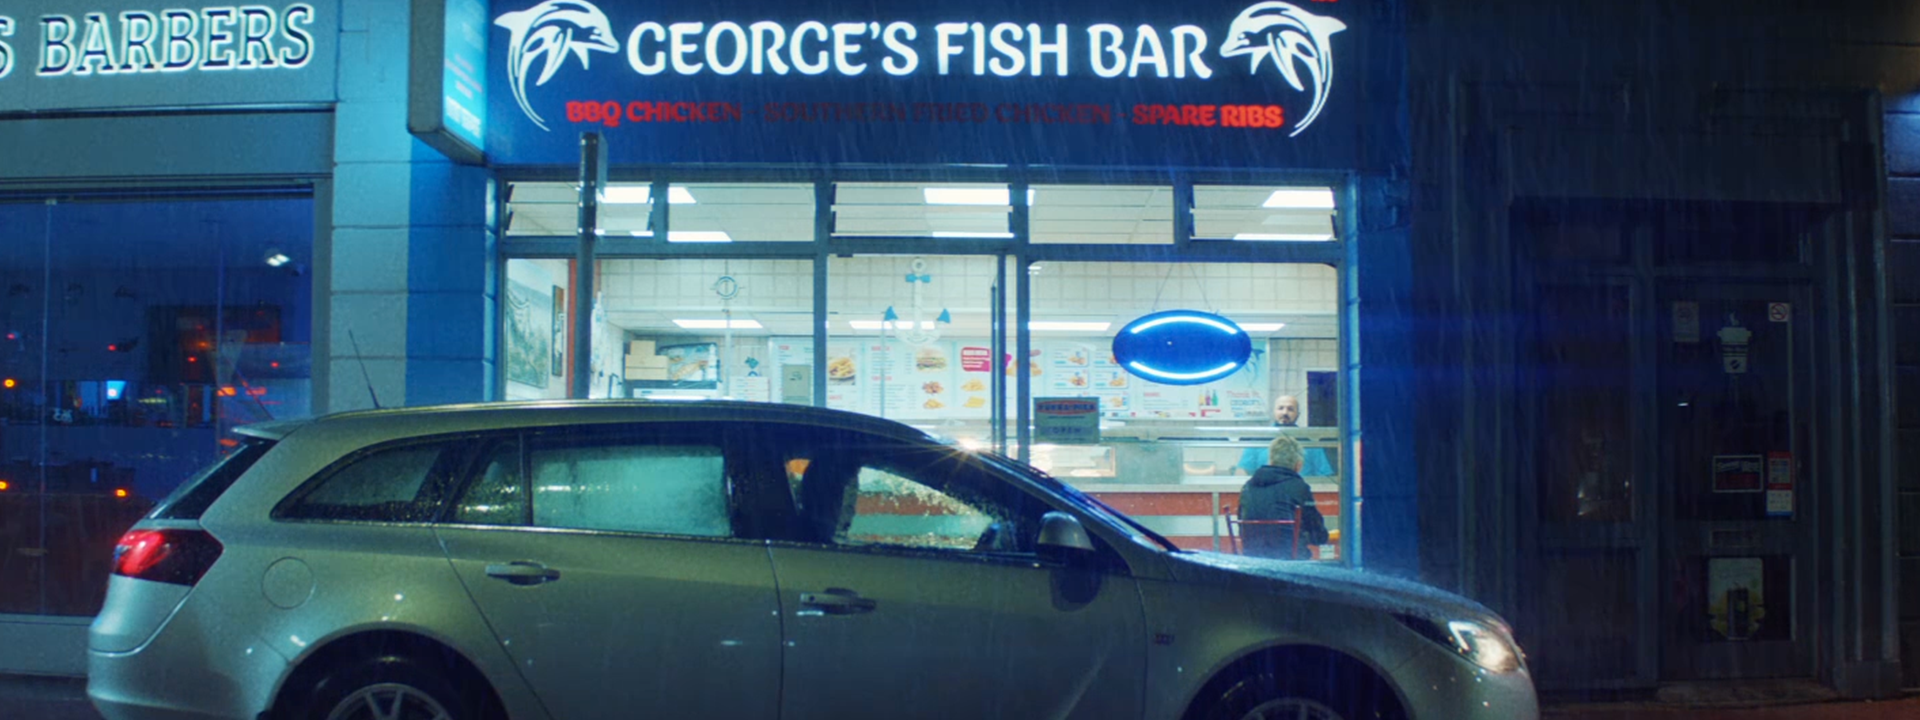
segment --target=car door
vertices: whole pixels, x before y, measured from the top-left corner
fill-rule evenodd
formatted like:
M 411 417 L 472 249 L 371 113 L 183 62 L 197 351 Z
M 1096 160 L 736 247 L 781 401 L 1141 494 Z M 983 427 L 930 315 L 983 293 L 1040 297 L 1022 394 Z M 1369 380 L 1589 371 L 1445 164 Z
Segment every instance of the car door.
M 476 457 L 468 485 L 437 533 L 457 572 L 501 644 L 556 720 L 589 720 L 608 717 L 689 718 L 776 718 L 780 651 L 778 607 L 765 543 L 735 533 L 729 458 L 718 434 L 693 427 L 636 425 L 595 431 L 557 430 L 494 437 Z
M 1043 562 L 1033 551 L 1042 514 L 1054 509 L 1037 494 L 992 471 L 964 452 L 847 432 L 797 433 L 790 429 L 761 432 L 759 438 L 788 438 L 785 461 L 800 518 L 787 540 L 770 542 L 785 627 L 781 712 L 784 720 L 882 715 L 895 718 L 1123 718 L 1140 716 L 1146 638 L 1138 590 L 1119 557 L 1103 546 L 1098 557 L 1071 565 Z

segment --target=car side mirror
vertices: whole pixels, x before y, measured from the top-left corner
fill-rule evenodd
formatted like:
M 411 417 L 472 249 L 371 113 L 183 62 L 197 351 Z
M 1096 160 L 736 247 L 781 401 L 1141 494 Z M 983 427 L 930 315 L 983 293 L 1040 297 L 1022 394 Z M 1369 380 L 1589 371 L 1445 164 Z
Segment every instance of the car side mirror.
M 1090 537 L 1078 519 L 1066 513 L 1055 511 L 1044 514 L 1036 544 L 1039 554 L 1046 558 L 1063 560 L 1092 554 L 1095 549 Z

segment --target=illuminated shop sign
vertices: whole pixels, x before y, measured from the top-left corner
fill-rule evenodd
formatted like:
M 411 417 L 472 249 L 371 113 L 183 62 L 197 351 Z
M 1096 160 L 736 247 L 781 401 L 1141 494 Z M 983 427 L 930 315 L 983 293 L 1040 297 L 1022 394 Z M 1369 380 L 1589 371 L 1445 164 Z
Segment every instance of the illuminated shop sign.
M 1361 20 L 1370 0 L 1157 3 L 1077 0 L 1040 4 L 935 0 L 850 5 L 749 0 L 682 4 L 573 0 L 496 0 L 492 6 L 486 152 L 498 164 L 571 164 L 581 130 L 607 133 L 616 162 L 703 161 L 801 161 L 1070 162 L 1352 167 L 1368 108 L 1364 99 L 1387 62 L 1368 68 L 1359 57 L 1371 34 Z
M 0 66 L 0 111 L 105 107 L 241 104 L 330 99 L 325 91 L 332 82 L 333 52 L 325 47 L 338 31 L 333 18 L 309 3 L 229 5 L 186 8 L 143 7 L 134 2 L 101 1 L 92 7 L 54 0 L 41 0 L 0 6 Z M 307 71 L 313 65 L 325 66 L 319 73 Z
M 1117 363 L 1131 374 L 1153 382 L 1172 385 L 1193 385 L 1215 381 L 1239 371 L 1251 356 L 1252 344 L 1249 335 L 1234 322 L 1222 316 L 1193 310 L 1175 310 L 1150 314 L 1132 321 L 1118 331 L 1112 343 L 1112 352 Z

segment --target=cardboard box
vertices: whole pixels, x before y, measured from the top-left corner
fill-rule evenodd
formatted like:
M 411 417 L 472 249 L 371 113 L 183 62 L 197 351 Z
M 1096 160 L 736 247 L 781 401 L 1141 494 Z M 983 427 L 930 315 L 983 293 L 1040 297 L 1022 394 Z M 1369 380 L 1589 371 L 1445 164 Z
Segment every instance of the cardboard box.
M 628 343 L 627 353 L 629 358 L 637 356 L 644 357 L 652 357 L 656 355 L 657 351 L 656 341 L 651 340 L 633 340 Z
M 668 379 L 667 367 L 657 368 L 629 368 L 625 374 L 625 379 L 631 381 L 664 381 Z

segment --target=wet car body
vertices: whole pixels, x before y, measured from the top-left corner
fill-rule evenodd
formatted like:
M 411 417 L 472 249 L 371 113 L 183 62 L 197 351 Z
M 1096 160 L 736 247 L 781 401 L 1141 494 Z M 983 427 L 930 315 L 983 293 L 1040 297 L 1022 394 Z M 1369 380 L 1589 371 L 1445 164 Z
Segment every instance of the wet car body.
M 619 715 L 791 718 L 884 714 L 913 717 L 1247 717 L 1308 707 L 1307 717 L 1536 718 L 1532 683 L 1516 652 L 1488 661 L 1446 628 L 1455 623 L 1483 643 L 1512 648 L 1505 625 L 1483 606 L 1427 587 L 1327 566 L 1178 551 L 1080 493 L 1011 460 L 951 447 L 904 425 L 836 411 L 761 404 L 594 402 L 484 405 L 364 412 L 247 429 L 258 440 L 236 455 L 243 466 L 190 483 L 128 533 L 106 603 L 91 632 L 89 695 L 107 718 L 379 717 L 384 712 L 571 720 Z M 539 483 L 596 456 L 543 465 L 541 452 L 620 445 L 643 435 L 665 449 L 713 445 L 716 455 L 673 459 L 665 474 L 725 464 L 726 522 L 669 533 L 544 526 L 533 504 L 482 489 L 517 487 L 558 509 L 568 496 Z M 807 529 L 845 494 L 855 509 L 853 484 L 820 501 L 808 473 L 782 478 L 777 468 L 802 455 L 822 474 L 847 464 L 833 447 L 873 448 L 866 463 L 1002 510 L 976 543 L 954 549 L 846 542 L 847 528 Z M 357 467 L 407 453 L 432 455 L 418 497 L 319 517 L 299 517 L 298 509 Z M 951 522 L 937 510 L 874 516 L 863 532 L 892 523 Z M 174 553 L 150 566 L 138 562 L 149 545 L 167 541 Z M 519 468 L 524 478 L 493 482 L 499 468 Z M 580 513 L 623 512 L 585 503 Z M 353 714 L 361 699 L 380 712 Z

